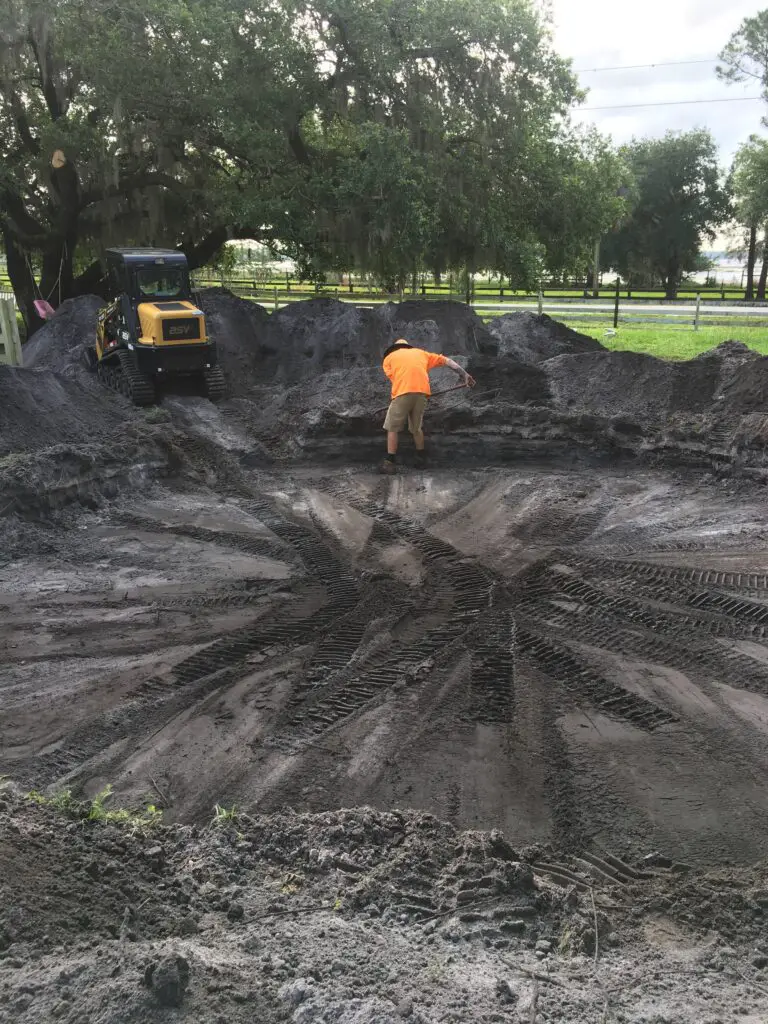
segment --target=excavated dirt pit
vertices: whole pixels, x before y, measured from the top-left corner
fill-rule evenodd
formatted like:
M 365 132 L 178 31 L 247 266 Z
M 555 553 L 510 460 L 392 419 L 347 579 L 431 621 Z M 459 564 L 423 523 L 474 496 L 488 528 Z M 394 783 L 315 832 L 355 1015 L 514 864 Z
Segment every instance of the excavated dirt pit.
M 397 1021 L 764 1022 L 768 1017 L 768 871 L 768 556 L 759 378 L 764 362 L 734 344 L 682 367 L 609 353 L 545 320 L 506 319 L 490 332 L 465 317 L 440 324 L 441 309 L 396 308 L 370 314 L 321 303 L 274 321 L 215 293 L 206 300 L 234 381 L 230 400 L 218 409 L 201 399 L 174 397 L 148 414 L 101 392 L 76 363 L 92 309 L 76 304 L 34 341 L 33 369 L 0 374 L 0 776 L 13 780 L 0 791 L 0 1021 L 278 1021 L 386 1024 Z M 405 443 L 402 473 L 390 480 L 372 471 L 381 440 L 376 352 L 398 332 L 466 359 L 479 381 L 475 395 L 453 394 L 430 411 L 432 465 L 412 468 Z M 110 785 L 110 806 L 163 809 L 162 826 L 85 821 L 90 804 L 52 808 L 23 795 L 33 789 L 91 799 Z M 355 331 L 366 335 L 359 362 L 348 362 Z M 247 350 L 227 325 L 254 332 Z M 212 825 L 215 804 L 237 810 Z

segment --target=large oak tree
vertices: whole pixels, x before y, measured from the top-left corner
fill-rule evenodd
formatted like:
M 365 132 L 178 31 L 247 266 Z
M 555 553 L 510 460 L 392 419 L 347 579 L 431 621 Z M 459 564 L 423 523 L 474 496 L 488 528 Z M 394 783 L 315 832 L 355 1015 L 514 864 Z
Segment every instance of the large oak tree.
M 618 163 L 596 136 L 579 136 L 568 128 L 567 111 L 581 97 L 569 65 L 553 52 L 547 24 L 533 0 L 266 0 L 257 4 L 220 0 L 0 0 L 0 229 L 14 291 L 31 331 L 38 325 L 32 304 L 38 290 L 55 305 L 67 297 L 104 288 L 99 254 L 106 244 L 144 243 L 183 246 L 194 267 L 208 261 L 229 237 L 259 238 L 294 256 L 308 275 L 330 267 L 373 270 L 383 280 L 401 284 L 412 270 L 491 267 L 529 284 L 544 270 L 566 269 L 582 263 L 592 241 L 616 218 Z

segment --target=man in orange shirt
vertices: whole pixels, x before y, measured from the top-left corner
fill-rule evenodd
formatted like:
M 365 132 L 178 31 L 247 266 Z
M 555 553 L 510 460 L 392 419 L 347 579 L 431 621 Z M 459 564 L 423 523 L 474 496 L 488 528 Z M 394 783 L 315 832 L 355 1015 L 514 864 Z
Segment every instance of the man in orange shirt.
M 473 386 L 475 381 L 462 367 L 450 358 L 411 346 L 406 340 L 399 339 L 384 353 L 383 370 L 392 383 L 391 401 L 383 427 L 387 432 L 387 457 L 381 469 L 387 473 L 396 473 L 396 457 L 399 432 L 405 428 L 406 422 L 413 437 L 419 462 L 424 459 L 424 436 L 422 426 L 424 414 L 431 391 L 428 372 L 440 366 L 446 366 L 462 377 L 466 386 Z

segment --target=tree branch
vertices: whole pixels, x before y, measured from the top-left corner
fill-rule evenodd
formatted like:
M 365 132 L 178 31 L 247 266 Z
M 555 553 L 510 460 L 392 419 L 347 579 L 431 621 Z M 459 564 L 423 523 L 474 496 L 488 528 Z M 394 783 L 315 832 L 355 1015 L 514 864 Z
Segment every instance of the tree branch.
M 28 248 L 43 245 L 51 233 L 29 213 L 23 200 L 18 195 L 5 188 L 0 194 L 0 218 L 6 229 L 23 247 Z
M 152 187 L 163 187 L 181 193 L 185 191 L 184 186 L 171 175 L 160 172 L 146 172 L 134 174 L 123 179 L 115 186 L 89 189 L 83 193 L 80 204 L 81 211 L 88 207 L 111 198 L 118 198 L 140 189 Z
M 38 142 L 32 134 L 28 119 L 19 95 L 14 88 L 8 86 L 8 95 L 15 123 L 19 137 L 25 148 L 29 153 L 35 156 L 39 156 L 41 150 Z
M 229 229 L 222 225 L 213 229 L 208 235 L 195 245 L 182 245 L 181 247 L 186 255 L 190 270 L 194 270 L 206 265 L 230 237 Z
M 311 159 L 307 148 L 302 137 L 298 123 L 288 129 L 288 140 L 290 148 L 298 162 L 303 166 L 307 167 L 311 166 Z
M 45 39 L 44 51 L 40 48 L 35 32 L 35 26 L 30 25 L 28 40 L 32 49 L 38 68 L 39 76 L 39 84 L 52 120 L 56 121 L 64 117 L 66 112 L 60 102 L 56 87 L 50 41 L 49 39 Z M 37 28 L 43 28 L 38 23 Z

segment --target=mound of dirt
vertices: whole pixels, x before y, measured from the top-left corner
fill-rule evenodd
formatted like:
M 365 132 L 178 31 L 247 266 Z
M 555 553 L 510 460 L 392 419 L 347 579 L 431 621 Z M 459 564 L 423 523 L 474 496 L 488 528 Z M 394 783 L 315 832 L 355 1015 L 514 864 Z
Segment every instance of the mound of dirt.
M 320 298 L 291 304 L 273 314 L 270 331 L 274 346 L 279 347 L 277 380 L 288 383 L 316 377 L 330 371 L 372 366 L 381 361 L 381 355 L 389 343 L 389 336 L 386 324 L 379 311 L 355 307 L 330 298 Z
M 539 363 L 560 355 L 605 351 L 604 347 L 596 340 L 571 329 L 544 314 L 540 315 L 525 311 L 505 314 L 491 321 L 488 330 L 497 347 L 498 356 L 509 355 L 524 363 Z
M 735 416 L 766 412 L 766 396 L 768 396 L 768 357 L 762 357 L 752 352 L 751 357 L 742 359 L 731 368 L 731 373 L 723 383 L 721 389 L 722 413 Z
M 67 372 L 56 373 L 48 369 L 13 368 L 0 365 L 0 455 L 44 448 L 63 443 L 98 443 L 110 438 L 122 422 L 133 414 L 131 407 L 105 390 L 86 387 Z M 56 348 L 52 348 L 45 357 L 55 359 L 62 357 Z M 45 340 L 48 344 L 52 338 L 49 334 Z
M 399 304 L 390 304 L 381 308 L 380 313 L 389 327 L 390 340 L 402 337 L 430 351 L 440 352 L 454 356 L 482 352 L 493 353 L 493 340 L 480 317 L 469 307 L 463 303 L 435 300 L 431 301 L 418 299 L 405 301 Z
M 261 305 L 239 298 L 225 288 L 210 288 L 199 293 L 200 306 L 205 314 L 208 331 L 216 344 L 219 362 L 226 377 L 228 394 L 234 397 L 246 396 L 259 381 L 274 379 L 279 365 L 282 346 L 277 341 L 270 314 Z
M 482 345 L 487 347 L 488 335 L 482 322 L 473 311 L 458 303 L 414 300 L 395 305 L 391 304 L 375 309 L 358 308 L 334 299 L 321 298 L 288 305 L 271 316 L 269 333 L 272 346 L 278 352 L 276 380 L 292 383 L 333 371 L 380 365 L 383 352 L 396 338 L 403 338 L 428 350 L 458 356 L 479 352 Z M 263 377 L 269 376 L 269 366 L 262 370 Z
M 103 300 L 96 296 L 89 295 L 65 301 L 58 309 L 55 316 L 44 324 L 23 348 L 24 367 L 44 367 L 64 375 L 73 376 L 78 374 L 84 348 L 95 341 L 97 311 L 104 306 Z
M 673 412 L 696 413 L 711 409 L 721 380 L 722 360 L 714 355 L 684 363 L 667 362 L 641 353 L 601 351 L 576 355 L 562 355 L 543 363 L 555 403 L 563 408 L 596 413 L 606 416 L 625 416 L 643 422 L 661 422 Z

